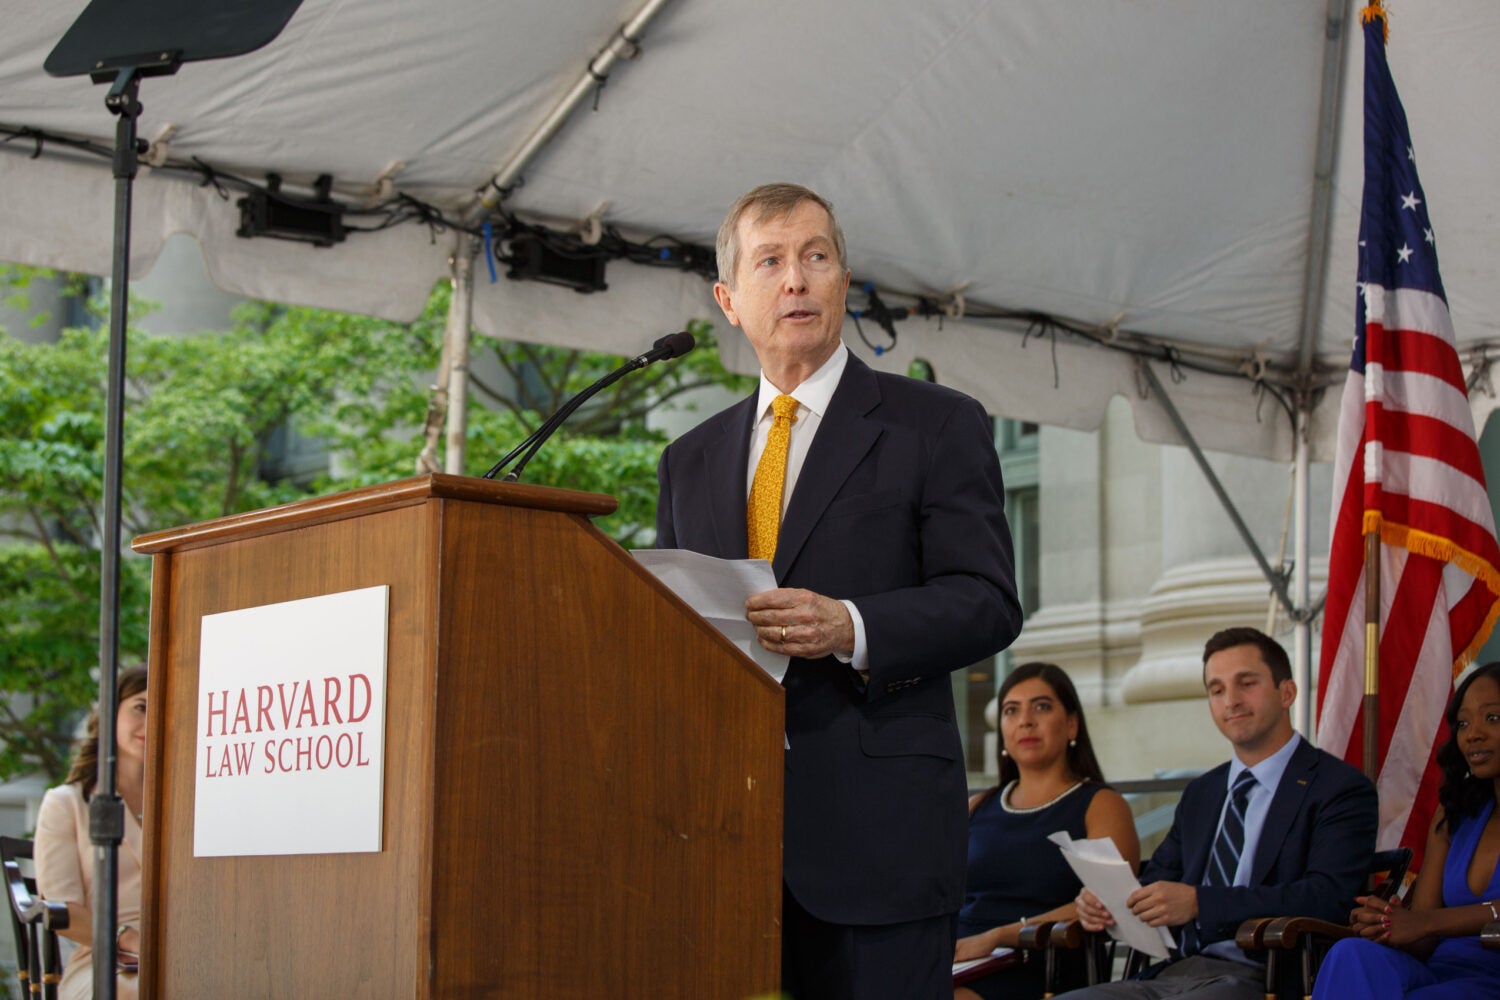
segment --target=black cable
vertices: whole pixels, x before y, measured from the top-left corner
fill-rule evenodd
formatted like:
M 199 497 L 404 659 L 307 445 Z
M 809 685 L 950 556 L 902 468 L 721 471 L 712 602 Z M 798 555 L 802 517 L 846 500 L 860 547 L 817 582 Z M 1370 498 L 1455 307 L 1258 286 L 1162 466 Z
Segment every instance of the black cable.
M 712 280 L 718 277 L 715 250 L 660 233 L 640 243 L 628 239 L 612 226 L 603 227 L 595 244 L 577 235 L 526 222 L 502 207 L 495 214 L 493 257 L 509 266 L 517 261 L 509 251 L 510 242 L 521 237 L 535 240 L 552 253 L 570 260 L 622 259 L 637 265 L 679 269 Z M 1043 312 L 981 305 L 965 307 L 962 318 L 967 322 L 1024 325 L 1023 344 L 1035 336 L 1049 336 L 1055 354 L 1057 337 L 1068 336 L 1120 353 L 1166 361 L 1178 379 L 1185 370 L 1223 376 L 1246 377 L 1243 359 L 1218 363 L 1183 355 L 1179 349 L 1140 335 L 1104 335 L 1101 328 Z M 370 208 L 333 203 L 345 217 L 376 220 L 367 225 L 344 225 L 350 233 L 372 233 L 414 222 L 428 227 L 434 238 L 444 231 L 460 231 L 482 238 L 483 226 L 471 226 L 408 194 L 400 192 Z M 942 322 L 947 314 L 931 296 L 886 289 L 886 294 L 914 300 L 915 307 L 888 308 L 873 284 L 866 283 L 867 309 L 849 309 L 858 337 L 873 354 L 880 355 L 897 346 L 895 322 L 913 315 Z M 1291 416 L 1294 412 L 1286 392 L 1322 389 L 1336 382 L 1343 368 L 1317 371 L 1308 376 L 1267 363 L 1249 380 L 1269 395 Z M 114 148 L 33 128 L 0 125 L 0 148 L 17 141 L 31 142 L 30 158 L 38 158 L 53 147 L 112 161 Z M 272 194 L 270 187 L 224 171 L 195 157 L 189 163 L 167 163 L 152 169 L 156 172 L 192 176 L 203 186 L 211 185 L 227 201 L 231 189 Z M 862 319 L 873 319 L 891 339 L 888 345 L 875 345 L 866 334 Z M 502 201 L 525 183 L 522 177 L 500 191 Z

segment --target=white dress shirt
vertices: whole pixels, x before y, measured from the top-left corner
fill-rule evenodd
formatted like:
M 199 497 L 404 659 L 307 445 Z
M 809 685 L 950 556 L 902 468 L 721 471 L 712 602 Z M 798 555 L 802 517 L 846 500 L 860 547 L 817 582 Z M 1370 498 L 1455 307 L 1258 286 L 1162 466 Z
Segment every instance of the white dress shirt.
M 841 345 L 824 364 L 788 394 L 798 401 L 797 418 L 791 429 L 780 512 L 784 517 L 810 447 L 847 364 L 848 350 Z M 746 482 L 747 503 L 759 461 L 767 442 L 773 420 L 772 401 L 783 392 L 770 382 L 762 370 L 757 401 L 757 417 L 752 432 Z M 868 672 L 868 653 L 863 622 L 859 612 L 850 600 L 842 600 L 852 619 L 855 640 L 852 655 L 847 651 L 836 651 L 834 656 L 863 673 Z

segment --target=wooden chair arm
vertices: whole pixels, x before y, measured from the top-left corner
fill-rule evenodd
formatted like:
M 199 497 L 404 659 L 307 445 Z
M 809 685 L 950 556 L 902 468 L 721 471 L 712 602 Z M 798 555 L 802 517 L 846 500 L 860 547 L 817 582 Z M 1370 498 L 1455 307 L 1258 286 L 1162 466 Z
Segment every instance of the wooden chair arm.
M 1045 956 L 1045 988 L 1043 996 L 1051 998 L 1056 990 L 1059 964 L 1062 960 L 1058 951 L 1083 951 L 1082 957 L 1088 976 L 1088 985 L 1095 985 L 1100 979 L 1099 967 L 1100 951 L 1095 938 L 1103 936 L 1086 931 L 1078 919 L 1025 926 L 1019 937 L 1020 948 L 1039 948 Z
M 1018 936 L 1018 948 L 1022 950 L 1044 950 L 1048 948 L 1054 924 L 1046 922 L 1023 924 Z
M 1308 917 L 1279 917 L 1269 921 L 1260 936 L 1262 948 L 1283 950 L 1296 948 L 1303 935 L 1314 935 L 1333 940 L 1355 936 L 1355 932 L 1348 926 Z
M 1065 921 L 1059 921 L 1051 925 L 1049 948 L 1075 950 L 1089 943 L 1092 933 L 1085 929 L 1080 920 L 1074 919 Z
M 65 903 L 36 899 L 29 911 L 28 920 L 39 921 L 44 927 L 53 932 L 67 929 L 70 925 L 69 911 Z
M 1072 950 L 1081 947 L 1087 939 L 1089 932 L 1084 929 L 1080 921 L 1074 920 L 1029 924 L 1023 927 L 1018 937 L 1018 948 L 1025 950 L 1036 950 L 1059 949 Z
M 1246 951 L 1260 950 L 1265 947 L 1263 940 L 1265 931 L 1275 918 L 1263 917 L 1246 919 L 1238 928 L 1234 939 L 1236 946 Z
M 1500 951 L 1500 922 L 1489 922 L 1482 930 L 1480 937 L 1482 946 L 1488 950 Z

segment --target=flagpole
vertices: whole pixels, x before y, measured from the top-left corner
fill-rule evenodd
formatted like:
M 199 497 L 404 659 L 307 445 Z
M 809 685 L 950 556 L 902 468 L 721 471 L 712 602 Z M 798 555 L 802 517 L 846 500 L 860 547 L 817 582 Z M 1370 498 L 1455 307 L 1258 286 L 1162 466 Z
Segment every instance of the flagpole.
M 1377 744 L 1379 733 L 1379 692 L 1380 550 L 1381 540 L 1379 531 L 1370 531 L 1364 535 L 1365 599 L 1365 634 L 1363 720 L 1363 771 L 1372 782 L 1377 779 Z

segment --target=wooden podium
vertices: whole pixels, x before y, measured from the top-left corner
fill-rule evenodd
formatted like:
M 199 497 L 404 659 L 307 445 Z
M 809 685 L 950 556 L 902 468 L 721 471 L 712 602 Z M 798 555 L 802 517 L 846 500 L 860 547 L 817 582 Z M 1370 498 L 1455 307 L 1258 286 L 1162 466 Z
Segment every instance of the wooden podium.
M 615 509 L 612 497 L 435 474 L 139 537 L 133 548 L 153 555 L 142 996 L 167 998 L 746 997 L 775 992 L 779 984 L 783 745 L 782 689 L 587 520 Z M 382 843 L 379 853 L 209 858 L 193 857 L 201 616 L 379 585 L 390 586 Z

